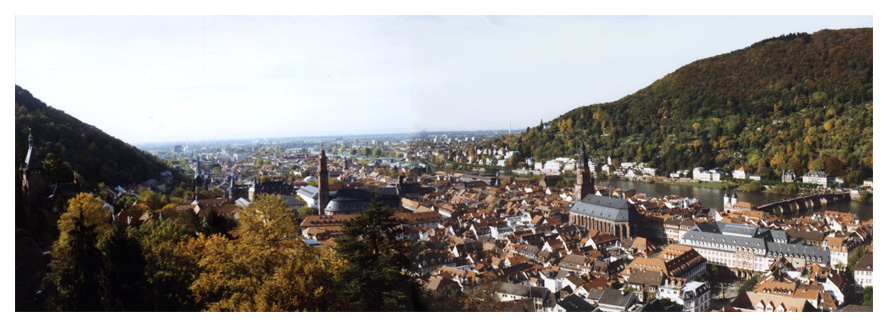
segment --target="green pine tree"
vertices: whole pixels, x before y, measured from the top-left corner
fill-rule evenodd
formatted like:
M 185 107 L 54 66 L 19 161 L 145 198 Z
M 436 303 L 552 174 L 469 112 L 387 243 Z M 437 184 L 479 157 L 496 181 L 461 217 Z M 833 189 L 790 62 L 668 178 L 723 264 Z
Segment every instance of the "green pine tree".
M 405 255 L 410 250 L 407 242 L 400 239 L 403 234 L 398 220 L 393 217 L 394 210 L 384 205 L 378 196 L 361 215 L 343 224 L 343 236 L 337 240 L 336 252 L 346 262 L 336 277 L 340 292 L 351 304 L 355 311 L 408 311 L 414 309 L 412 281 L 407 274 L 410 259 Z

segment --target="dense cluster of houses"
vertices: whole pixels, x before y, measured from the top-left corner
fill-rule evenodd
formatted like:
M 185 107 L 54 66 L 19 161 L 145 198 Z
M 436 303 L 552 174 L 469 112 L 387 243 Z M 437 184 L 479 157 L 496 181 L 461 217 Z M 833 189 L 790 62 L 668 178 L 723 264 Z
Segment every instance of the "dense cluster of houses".
M 334 168 L 346 182 L 342 187 L 358 187 L 372 184 L 399 194 L 396 217 L 401 220 L 405 238 L 428 244 L 423 251 L 412 254 L 411 274 L 425 281 L 425 288 L 434 291 L 450 287 L 469 293 L 480 292 L 491 284 L 498 300 L 520 303 L 530 311 L 645 311 L 657 299 L 667 299 L 681 306 L 684 311 L 712 311 L 712 284 L 702 278 L 708 266 L 716 265 L 744 278 L 756 273 L 765 274 L 762 283 L 794 283 L 797 294 L 811 297 L 808 305 L 795 300 L 777 301 L 787 295 L 770 291 L 773 287 L 759 286 L 720 310 L 755 311 L 759 303 L 766 303 L 760 311 L 834 310 L 846 300 L 860 289 L 853 276 L 837 268 L 853 249 L 872 239 L 872 225 L 847 214 L 831 213 L 783 221 L 735 200 L 729 210 L 720 212 L 704 208 L 694 200 L 675 196 L 659 197 L 598 185 L 590 191 L 577 186 L 576 190 L 553 188 L 545 179 L 505 178 L 438 172 L 397 170 L 397 175 L 381 172 L 388 168 L 341 163 Z M 340 235 L 342 223 L 355 217 L 359 212 L 329 212 L 305 217 L 302 223 L 303 237 L 314 246 L 333 246 Z M 317 199 L 318 189 L 307 186 L 296 191 L 308 204 Z M 774 276 L 775 267 L 805 272 L 806 280 L 788 279 L 796 274 Z M 406 191 L 405 184 L 414 185 L 415 192 Z M 815 269 L 819 275 L 809 277 Z
M 575 170 L 578 176 L 575 189 L 555 188 L 559 175 L 536 179 L 433 171 L 421 166 L 397 165 L 332 156 L 327 160 L 324 154 L 303 154 L 275 157 L 272 165 L 288 165 L 290 173 L 307 177 L 288 181 L 272 173 L 265 182 L 228 179 L 219 185 L 228 187 L 228 199 L 218 203 L 195 201 L 182 205 L 182 210 L 193 210 L 198 214 L 211 207 L 217 210 L 250 202 L 243 194 L 274 193 L 293 198 L 293 207 L 311 206 L 317 214 L 304 217 L 301 224 L 304 240 L 314 246 L 334 246 L 344 222 L 357 216 L 370 200 L 370 191 L 382 194 L 401 220 L 405 239 L 427 243 L 419 253 L 411 253 L 411 272 L 431 292 L 451 287 L 467 293 L 493 292 L 500 301 L 514 302 L 529 311 L 653 311 L 657 299 L 668 299 L 687 311 L 788 311 L 835 310 L 872 283 L 872 254 L 857 262 L 853 274 L 844 269 L 853 250 L 872 242 L 872 223 L 849 214 L 828 211 L 810 216 L 783 220 L 755 209 L 754 205 L 726 196 L 724 210 L 709 209 L 689 198 L 643 194 L 595 183 L 590 170 L 636 171 L 643 174 L 656 172 L 639 165 L 600 166 L 584 157 L 537 164 L 542 169 Z M 714 308 L 712 304 L 714 286 L 706 276 L 713 266 L 743 279 L 758 274 L 761 279 L 754 289 L 738 296 L 730 305 Z M 725 175 L 722 171 L 694 169 L 694 177 L 717 181 Z M 342 182 L 326 185 L 317 182 L 328 177 Z M 756 178 L 741 169 L 744 178 Z

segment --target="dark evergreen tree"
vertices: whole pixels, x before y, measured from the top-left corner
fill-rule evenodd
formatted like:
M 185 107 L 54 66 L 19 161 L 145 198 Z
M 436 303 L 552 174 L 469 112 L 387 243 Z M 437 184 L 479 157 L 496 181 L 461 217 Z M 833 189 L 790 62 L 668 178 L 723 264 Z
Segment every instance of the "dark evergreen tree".
M 413 302 L 413 282 L 407 274 L 409 259 L 406 255 L 410 250 L 407 242 L 399 239 L 403 236 L 399 221 L 393 217 L 393 209 L 386 207 L 378 196 L 364 212 L 355 218 L 344 223 L 342 228 L 343 236 L 337 240 L 336 252 L 345 262 L 336 279 L 336 283 L 341 295 L 347 299 L 356 311 L 409 311 L 415 309 Z
M 211 209 L 205 216 L 201 218 L 201 232 L 208 235 L 219 234 L 231 239 L 230 231 L 234 230 L 237 225 L 236 221 L 222 215 L 214 209 Z
M 145 260 L 139 240 L 131 236 L 123 224 L 117 224 L 99 241 L 98 248 L 102 251 L 104 263 L 100 280 L 102 301 L 105 311 L 141 311 L 148 308 L 148 287 L 145 274 Z

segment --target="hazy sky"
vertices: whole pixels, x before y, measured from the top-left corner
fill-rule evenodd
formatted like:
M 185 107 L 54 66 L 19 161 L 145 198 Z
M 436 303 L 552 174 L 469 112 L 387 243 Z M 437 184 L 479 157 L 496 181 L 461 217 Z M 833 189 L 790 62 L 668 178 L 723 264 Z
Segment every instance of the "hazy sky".
M 873 26 L 873 16 L 288 16 L 99 16 L 16 16 L 16 83 L 48 104 L 125 141 L 136 144 L 149 142 L 277 137 L 343 135 L 424 131 L 496 129 L 524 129 L 580 106 L 617 100 L 694 61 L 742 48 L 763 39 L 788 33 Z

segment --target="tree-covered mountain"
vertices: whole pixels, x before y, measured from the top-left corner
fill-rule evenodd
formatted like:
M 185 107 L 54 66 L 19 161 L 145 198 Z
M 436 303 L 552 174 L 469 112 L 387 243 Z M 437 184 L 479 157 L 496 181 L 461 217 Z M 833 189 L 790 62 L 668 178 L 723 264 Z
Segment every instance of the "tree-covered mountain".
M 614 102 L 590 105 L 574 109 L 548 123 L 506 138 L 505 143 L 519 150 L 524 157 L 532 156 L 539 160 L 578 153 L 579 140 L 584 142 L 596 158 L 611 156 L 621 161 L 640 161 L 658 168 L 661 174 L 696 167 L 734 169 L 744 166 L 767 178 L 776 178 L 785 168 L 801 175 L 810 170 L 823 170 L 833 175 L 845 177 L 850 184 L 872 176 L 873 133 L 873 28 L 861 28 L 785 35 L 761 41 L 741 50 L 693 62 L 663 77 L 645 88 Z
M 161 172 L 172 169 L 156 157 L 107 134 L 100 130 L 44 103 L 31 95 L 28 91 L 16 85 L 15 92 L 15 168 L 19 168 L 27 152 L 29 132 L 33 133 L 34 142 L 40 157 L 44 161 L 50 182 L 72 182 L 74 171 L 92 185 L 103 182 L 110 186 L 140 183 L 153 178 L 158 178 Z

